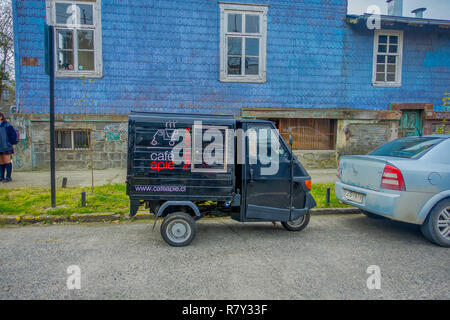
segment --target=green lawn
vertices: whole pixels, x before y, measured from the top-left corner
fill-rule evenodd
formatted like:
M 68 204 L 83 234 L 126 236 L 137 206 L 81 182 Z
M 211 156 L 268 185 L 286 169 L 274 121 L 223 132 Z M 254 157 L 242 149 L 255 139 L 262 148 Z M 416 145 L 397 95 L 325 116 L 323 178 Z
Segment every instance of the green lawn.
M 129 200 L 125 192 L 126 188 L 124 184 L 113 184 L 115 185 L 95 186 L 94 191 L 95 195 L 90 194 L 91 187 L 57 188 L 56 199 L 57 208 L 51 210 L 50 199 L 50 190 L 47 188 L 26 188 L 0 189 L 0 214 L 9 215 L 64 215 L 94 213 L 125 213 L 129 212 Z M 317 184 L 312 187 L 312 193 L 317 203 L 317 208 L 342 207 L 346 207 L 346 205 L 340 205 L 334 194 L 334 185 L 330 184 Z M 326 189 L 331 188 L 331 200 L 329 205 L 326 204 Z M 86 191 L 86 207 L 81 207 L 81 193 Z
M 316 201 L 317 203 L 317 208 L 340 208 L 351 207 L 351 206 L 344 204 L 340 204 L 338 199 L 336 198 L 334 190 L 334 184 L 314 184 L 313 182 L 312 186 L 311 193 Z M 326 192 L 327 188 L 330 188 L 330 204 L 326 204 Z

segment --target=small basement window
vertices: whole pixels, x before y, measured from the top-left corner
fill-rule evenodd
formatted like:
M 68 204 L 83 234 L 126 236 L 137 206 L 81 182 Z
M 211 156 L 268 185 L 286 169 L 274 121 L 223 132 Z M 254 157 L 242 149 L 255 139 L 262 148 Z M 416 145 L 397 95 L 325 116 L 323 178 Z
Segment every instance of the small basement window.
M 293 150 L 334 150 L 336 142 L 336 120 L 332 119 L 293 119 L 271 119 L 276 125 L 284 140 L 289 144 L 289 136 L 292 135 L 293 139 Z
M 90 149 L 90 130 L 55 130 L 55 143 L 56 149 L 63 150 L 85 150 Z

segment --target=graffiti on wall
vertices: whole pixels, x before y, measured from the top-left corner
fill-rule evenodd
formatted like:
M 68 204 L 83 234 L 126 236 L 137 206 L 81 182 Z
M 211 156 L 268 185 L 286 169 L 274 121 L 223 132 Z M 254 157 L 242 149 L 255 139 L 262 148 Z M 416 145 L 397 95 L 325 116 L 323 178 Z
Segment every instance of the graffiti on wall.
M 121 144 L 121 136 L 126 134 L 128 132 L 127 123 L 109 123 L 105 125 L 104 130 L 104 137 L 107 142 L 112 143 L 116 143 Z

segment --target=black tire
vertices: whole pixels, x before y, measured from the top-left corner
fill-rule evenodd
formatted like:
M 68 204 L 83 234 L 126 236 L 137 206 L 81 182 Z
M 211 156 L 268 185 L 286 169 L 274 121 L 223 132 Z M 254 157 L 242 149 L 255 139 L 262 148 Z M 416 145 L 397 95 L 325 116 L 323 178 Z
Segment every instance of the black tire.
M 281 223 L 286 230 L 291 231 L 300 231 L 304 229 L 309 224 L 310 218 L 310 214 L 308 213 L 294 221 L 282 222 Z
M 177 212 L 168 215 L 165 217 L 161 225 L 161 229 L 160 229 L 162 238 L 171 246 L 180 247 L 189 245 L 195 237 L 197 232 L 197 225 L 195 221 L 189 214 L 182 212 Z
M 450 199 L 445 199 L 440 202 L 431 210 L 421 228 L 423 235 L 430 241 L 440 246 L 446 247 L 450 247 Z
M 372 219 L 378 220 L 382 220 L 387 219 L 387 218 L 380 215 L 375 214 L 362 210 L 360 210 L 363 214 Z

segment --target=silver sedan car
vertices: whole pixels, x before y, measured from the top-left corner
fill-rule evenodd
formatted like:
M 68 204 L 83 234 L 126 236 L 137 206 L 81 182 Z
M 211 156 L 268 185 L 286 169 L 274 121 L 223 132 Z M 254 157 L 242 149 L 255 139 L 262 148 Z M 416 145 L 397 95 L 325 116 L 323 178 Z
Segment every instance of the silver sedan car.
M 374 218 L 383 217 L 404 222 L 420 225 L 422 232 L 427 239 L 441 246 L 450 247 L 450 135 L 433 135 L 400 138 L 386 144 L 367 155 L 343 156 L 339 159 L 339 173 L 335 188 L 336 197 L 341 201 L 359 208 L 368 216 Z

